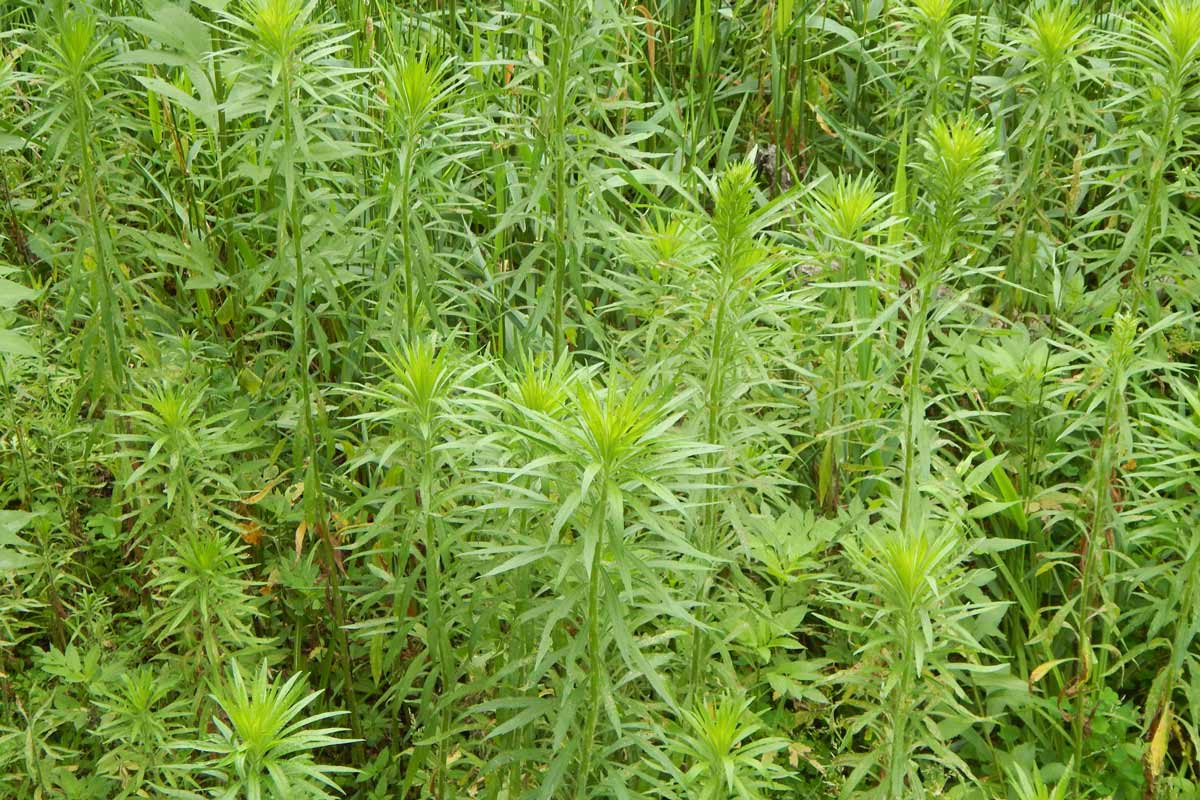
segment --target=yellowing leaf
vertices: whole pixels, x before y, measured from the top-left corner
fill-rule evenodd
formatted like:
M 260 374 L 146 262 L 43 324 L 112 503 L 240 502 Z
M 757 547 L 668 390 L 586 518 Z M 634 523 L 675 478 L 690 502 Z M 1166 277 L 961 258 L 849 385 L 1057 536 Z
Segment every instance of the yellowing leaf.
M 1030 674 L 1028 681 L 1030 687 L 1039 682 L 1047 674 L 1060 664 L 1075 660 L 1072 658 L 1062 658 L 1045 662 L 1036 667 Z
M 1060 510 L 1064 508 L 1071 507 L 1077 504 L 1077 499 L 1068 493 L 1051 491 L 1043 494 L 1029 504 L 1029 508 L 1031 512 L 1050 511 Z
M 826 770 L 825 766 L 815 759 L 812 748 L 803 744 L 794 742 L 788 745 L 788 761 L 791 767 L 796 768 L 802 760 L 819 772 L 822 776 L 826 774 Z
M 1146 773 L 1148 778 L 1151 782 L 1160 775 L 1168 746 L 1172 715 L 1171 708 L 1167 703 L 1156 721 L 1154 732 L 1149 744 L 1145 758 Z
M 816 119 L 820 127 L 825 134 L 833 138 L 838 138 L 838 134 L 832 129 L 819 109 L 814 109 Z
M 295 550 L 297 558 L 301 557 L 303 548 L 303 544 L 306 534 L 308 526 L 307 521 L 302 521 L 297 527 L 295 534 Z
M 284 479 L 290 470 L 287 470 L 269 482 L 266 486 L 249 498 L 242 502 L 246 505 L 254 505 L 262 501 L 270 492 L 274 488 Z M 296 502 L 293 498 L 291 502 Z
M 243 541 L 253 546 L 257 546 L 261 543 L 264 532 L 262 527 L 255 520 L 248 520 L 239 524 L 240 532 L 240 536 Z

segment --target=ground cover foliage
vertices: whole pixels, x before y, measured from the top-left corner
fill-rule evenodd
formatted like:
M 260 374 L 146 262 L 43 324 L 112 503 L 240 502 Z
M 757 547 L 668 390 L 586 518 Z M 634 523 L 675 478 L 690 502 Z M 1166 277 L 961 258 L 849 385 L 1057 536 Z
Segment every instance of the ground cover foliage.
M 1200 3 L 967 0 L 530 0 L 400 3 L 369 0 L 3 0 L 0 20 L 0 798 L 1002 798 L 1195 798 L 1200 714 L 1200 397 L 1196 383 L 1200 106 Z

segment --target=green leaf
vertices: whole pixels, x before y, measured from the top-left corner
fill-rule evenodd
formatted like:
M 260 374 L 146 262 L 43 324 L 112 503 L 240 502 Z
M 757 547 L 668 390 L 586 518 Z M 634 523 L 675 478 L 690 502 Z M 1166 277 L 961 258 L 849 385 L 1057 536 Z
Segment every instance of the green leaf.
M 971 508 L 967 513 L 967 517 L 973 519 L 978 519 L 985 518 L 1006 510 L 1010 508 L 1020 501 L 991 501 L 980 504 Z
M 28 302 L 34 300 L 38 293 L 34 290 L 4 278 L 0 278 L 0 309 L 6 309 L 11 308 L 22 302 Z
M 34 564 L 35 560 L 15 551 L 4 549 L 0 549 L 0 571 L 12 572 L 24 569 Z
M 30 544 L 16 535 L 37 515 L 33 513 L 15 510 L 0 511 L 0 571 L 13 571 L 23 569 L 35 563 L 34 559 L 20 552 L 18 548 L 29 548 Z
M 972 491 L 976 490 L 986 479 L 992 475 L 993 471 L 1000 468 L 1008 453 L 1003 452 L 998 455 L 988 459 L 974 467 L 964 480 L 964 485 L 967 490 Z
M 11 330 L 0 329 L 0 354 L 5 354 L 21 356 L 36 356 L 37 352 L 26 338 Z
M 0 543 L 12 540 L 7 537 L 13 537 L 36 517 L 37 513 L 14 510 L 0 510 Z
M 987 537 L 978 540 L 972 547 L 978 553 L 991 553 L 1002 552 L 1031 544 L 1029 541 L 1018 539 L 994 537 Z
M 610 578 L 605 593 L 605 597 L 615 641 L 623 658 L 631 669 L 644 677 L 659 696 L 669 707 L 678 708 L 677 704 L 664 679 L 653 667 L 646 658 L 628 630 L 624 619 L 625 611 L 620 600 L 620 585 Z
M 150 12 L 148 19 L 130 17 L 123 20 L 129 28 L 156 42 L 181 51 L 196 59 L 203 57 L 212 49 L 208 27 L 200 20 L 190 14 L 180 6 L 168 3 L 160 6 Z

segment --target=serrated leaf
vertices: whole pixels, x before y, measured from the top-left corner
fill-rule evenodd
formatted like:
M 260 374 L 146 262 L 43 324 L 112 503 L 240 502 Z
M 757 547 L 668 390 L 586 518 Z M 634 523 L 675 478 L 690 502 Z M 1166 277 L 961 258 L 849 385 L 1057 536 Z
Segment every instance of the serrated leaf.
M 133 18 L 125 18 L 124 22 L 133 30 L 157 42 L 184 52 L 196 59 L 204 56 L 212 48 L 208 27 L 201 21 L 180 7 L 169 4 L 165 4 L 150 12 L 149 19 Z

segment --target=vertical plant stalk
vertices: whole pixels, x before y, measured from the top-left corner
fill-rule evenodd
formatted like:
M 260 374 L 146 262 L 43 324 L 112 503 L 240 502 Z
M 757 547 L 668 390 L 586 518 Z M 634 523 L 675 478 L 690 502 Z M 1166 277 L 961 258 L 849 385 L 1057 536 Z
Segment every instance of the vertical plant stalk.
M 892 726 L 888 770 L 888 800 L 903 800 L 905 793 L 905 779 L 909 758 L 908 731 L 908 718 L 912 711 L 910 704 L 913 680 L 913 629 L 915 621 L 911 619 L 904 619 L 904 646 L 901 654 L 900 677 L 894 693 L 890 711 Z M 899 535 L 909 535 L 903 531 Z
M 594 524 L 598 529 L 592 557 L 589 579 L 587 620 L 589 667 L 589 700 L 580 760 L 580 770 L 575 798 L 579 800 L 585 800 L 588 794 L 591 768 L 591 759 L 601 700 L 600 674 L 603 667 L 603 654 L 601 644 L 599 601 L 604 539 L 608 529 L 607 518 L 608 496 L 608 475 L 603 473 L 598 477 L 600 481 L 600 491 L 596 506 Z
M 1134 313 L 1144 304 L 1151 325 L 1162 319 L 1162 310 L 1148 274 L 1151 259 L 1160 230 L 1166 222 L 1169 190 L 1168 174 L 1184 153 L 1180 146 L 1193 135 L 1194 116 L 1189 116 L 1189 87 L 1200 59 L 1200 15 L 1193 5 L 1182 4 L 1174 10 L 1165 5 L 1159 8 L 1163 18 L 1158 29 L 1140 31 L 1150 42 L 1149 47 L 1157 47 L 1167 51 L 1158 55 L 1163 61 L 1151 65 L 1144 62 L 1138 65 L 1148 72 L 1151 105 L 1148 110 L 1159 115 L 1160 124 L 1153 136 L 1138 139 L 1136 147 L 1149 150 L 1141 156 L 1150 166 L 1147 182 L 1143 234 L 1132 275 L 1135 286 Z M 1147 148 L 1145 138 L 1149 138 L 1153 147 Z
M 530 575 L 530 566 L 524 566 L 516 571 L 515 583 L 513 623 L 516 628 L 514 639 L 515 659 L 518 663 L 530 655 L 531 647 L 527 626 L 521 622 L 531 596 Z M 508 790 L 511 797 L 519 794 L 522 781 L 525 759 L 517 757 L 509 769 Z M 520 726 L 509 735 L 512 752 L 520 752 L 524 747 L 527 734 L 526 726 Z M 518 531 L 523 539 L 528 532 L 528 512 L 523 508 L 519 514 Z M 514 678 L 512 690 L 514 695 L 527 695 L 522 678 Z
M 407 325 L 407 333 L 410 339 L 416 335 L 417 293 L 424 294 L 423 285 L 424 281 L 423 277 L 419 278 L 421 288 L 414 284 L 414 268 L 411 235 L 411 191 L 413 164 L 413 151 L 415 147 L 415 138 L 409 126 L 406 126 L 406 137 L 402 162 L 400 220 L 400 231 L 405 281 L 405 318 Z
M 14 431 L 18 445 L 18 455 L 22 477 L 20 495 L 22 502 L 27 510 L 32 510 L 33 497 L 31 480 L 28 465 L 30 459 L 24 427 L 16 417 L 16 402 L 13 384 L 9 382 L 5 366 L 4 354 L 0 352 L 0 385 L 4 386 L 5 405 L 8 412 L 7 422 L 10 429 Z
M 439 540 L 433 508 L 434 486 L 431 446 L 427 443 L 426 451 L 423 455 L 420 483 L 421 489 L 420 505 L 423 518 L 426 576 L 427 614 L 427 635 L 430 640 L 429 645 L 444 691 L 448 691 L 453 681 L 452 659 L 443 622 L 441 558 Z M 446 712 L 434 710 L 437 769 L 434 792 L 436 798 L 444 797 L 448 767 L 448 750 L 442 736 L 449 722 Z
M 915 490 L 914 461 L 917 431 L 916 413 L 924 413 L 920 390 L 921 368 L 925 352 L 930 308 L 936 289 L 951 265 L 956 248 L 963 248 L 971 238 L 974 209 L 981 206 L 986 196 L 985 189 L 995 171 L 996 150 L 994 133 L 979 126 L 971 117 L 961 115 L 951 121 L 935 120 L 928 129 L 924 142 L 929 210 L 928 229 L 923 233 L 926 244 L 925 254 L 914 274 L 914 290 L 920 292 L 915 331 L 908 373 L 908 393 L 904 427 L 905 445 L 900 520 L 901 533 L 908 535 Z
M 25 233 L 20 224 L 14 207 L 8 178 L 6 161 L 0 161 L 0 194 L 2 194 L 7 217 L 10 238 L 15 254 L 16 259 L 20 265 L 26 266 L 32 263 L 33 257 Z
M 293 116 L 292 53 L 285 53 L 281 72 L 283 103 L 286 167 L 290 173 L 284 183 L 284 198 L 286 219 L 294 263 L 293 333 L 301 407 L 298 415 L 304 451 L 308 463 L 305 470 L 304 523 L 320 537 L 322 555 L 329 581 L 329 592 L 348 708 L 350 726 L 356 738 L 360 738 L 360 726 L 345 621 L 344 599 L 340 588 L 340 569 L 327 520 L 319 463 L 319 455 L 311 404 L 312 398 L 307 318 L 307 285 L 302 242 L 302 211 L 297 197 L 303 177 L 296 169 L 296 136 Z
M 921 366 L 924 356 L 927 321 L 935 273 L 918 275 L 918 279 L 923 285 L 919 288 L 920 298 L 916 318 L 916 325 L 907 378 L 908 386 L 904 436 L 904 460 L 899 527 L 902 534 L 908 535 L 914 488 L 914 454 L 917 444 L 917 429 L 915 415 L 921 404 Z
M 568 264 L 567 251 L 567 182 L 566 177 L 569 153 L 566 137 L 568 90 L 572 69 L 571 60 L 575 47 L 576 10 L 574 0 L 562 0 L 559 5 L 557 48 L 553 81 L 552 127 L 549 133 L 553 167 L 554 241 L 554 266 L 553 287 L 554 297 L 553 320 L 553 357 L 556 363 L 562 355 L 566 342 L 564 323 L 565 290 Z
M 731 314 L 733 323 L 746 297 L 740 294 L 746 281 L 747 262 L 768 258 L 766 252 L 751 252 L 756 246 L 753 234 L 754 200 L 752 189 L 754 178 L 748 161 L 729 168 L 719 181 L 711 221 L 716 244 L 715 263 L 711 278 L 714 287 L 713 300 L 716 315 L 709 353 L 709 366 L 705 397 L 707 415 L 705 432 L 708 443 L 719 448 L 706 455 L 706 466 L 710 476 L 716 472 L 725 442 L 724 420 L 728 374 L 736 354 L 731 351 Z M 717 504 L 717 487 L 711 479 L 704 492 L 704 513 L 700 544 L 703 552 L 711 554 L 718 545 L 721 519 Z M 689 695 L 699 690 L 702 655 L 706 645 L 704 633 L 699 626 L 693 626 Z M 697 607 L 703 609 L 708 596 L 710 575 L 706 569 L 697 591 Z
M 1135 287 L 1133 309 L 1136 314 L 1140 305 L 1144 304 L 1151 324 L 1155 323 L 1160 319 L 1162 314 L 1156 295 L 1148 283 L 1147 271 L 1157 238 L 1156 229 L 1163 223 L 1159 212 L 1161 204 L 1160 198 L 1164 188 L 1167 153 L 1169 149 L 1170 130 L 1165 130 L 1153 151 L 1151 175 L 1147 178 L 1150 185 L 1145 208 L 1145 219 L 1143 225 L 1143 235 L 1139 250 L 1139 255 L 1134 264 L 1132 279 Z
M 1077 616 L 1078 640 L 1075 703 L 1072 725 L 1074 763 L 1083 766 L 1083 747 L 1086 736 L 1087 703 L 1093 681 L 1103 681 L 1105 668 L 1092 669 L 1092 636 L 1093 618 L 1091 607 L 1096 581 L 1103 578 L 1104 556 L 1106 551 L 1104 529 L 1108 516 L 1105 511 L 1109 504 L 1112 488 L 1113 450 L 1114 427 L 1125 384 L 1126 359 L 1134 338 L 1128 327 L 1136 324 L 1136 317 L 1119 314 L 1114 322 L 1113 333 L 1118 349 L 1113 355 L 1097 469 L 1092 519 L 1081 545 L 1081 574 Z M 1075 778 L 1078 789 L 1078 773 Z
M 730 283 L 723 274 L 718 277 L 719 282 L 718 303 L 711 356 L 711 367 L 706 395 L 708 414 L 706 422 L 706 441 L 719 445 L 724 439 L 721 429 L 724 386 L 726 324 L 731 288 Z M 719 516 L 717 508 L 716 486 L 709 485 L 705 490 L 704 511 L 701 543 L 702 552 L 711 553 L 718 537 Z M 689 693 L 693 695 L 699 690 L 702 653 L 706 645 L 706 636 L 698 625 L 693 628 L 691 662 L 689 672 Z M 706 600 L 709 588 L 709 577 L 706 571 L 697 593 L 698 608 L 702 608 Z M 716 471 L 719 453 L 711 453 L 707 458 L 709 471 Z
M 493 346 L 498 357 L 504 358 L 507 351 L 507 321 L 509 314 L 509 292 L 507 270 L 508 251 L 507 242 L 507 231 L 498 225 L 493 237 L 492 252 L 495 271 L 496 297 L 496 317 Z M 501 146 L 501 139 L 498 133 L 493 133 L 492 142 L 492 178 L 493 218 L 502 219 L 507 209 L 506 191 L 507 187 L 505 167 L 506 163 Z
M 80 153 L 80 166 L 84 189 L 83 195 L 85 215 L 91 227 L 95 257 L 96 284 L 99 289 L 100 322 L 108 364 L 109 391 L 114 395 L 126 388 L 121 347 L 118 341 L 118 324 L 114 310 L 114 297 L 110 250 L 104 224 L 100 217 L 96 184 L 94 150 L 97 146 L 91 130 L 90 119 L 83 81 L 85 76 L 75 70 L 70 84 Z

